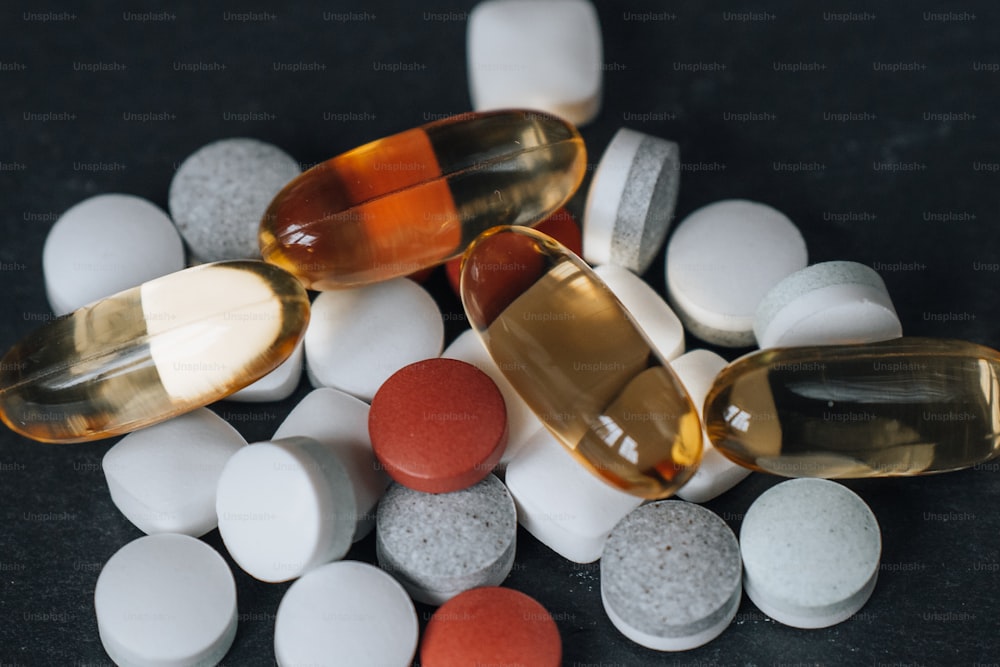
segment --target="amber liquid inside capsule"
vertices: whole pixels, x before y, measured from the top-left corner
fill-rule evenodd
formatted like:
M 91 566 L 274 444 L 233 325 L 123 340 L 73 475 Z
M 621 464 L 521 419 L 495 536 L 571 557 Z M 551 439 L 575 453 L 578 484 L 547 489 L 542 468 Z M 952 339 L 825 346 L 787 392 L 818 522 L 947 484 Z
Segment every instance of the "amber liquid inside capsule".
M 470 246 L 463 259 L 461 290 L 466 313 L 502 372 L 548 428 L 591 471 L 618 488 L 643 498 L 664 498 L 688 481 L 700 460 L 702 441 L 701 428 L 697 413 L 683 386 L 605 284 L 576 256 L 548 236 L 524 227 L 502 227 L 485 233 Z
M 0 416 L 13 431 L 43 442 L 80 442 L 121 434 L 173 417 L 227 396 L 267 374 L 289 356 L 303 333 L 309 317 L 309 298 L 300 283 L 287 272 L 262 262 L 236 261 L 202 265 L 159 278 L 81 308 L 42 327 L 12 347 L 0 362 Z
M 704 417 L 709 437 L 716 448 L 737 463 L 756 470 L 787 476 L 837 478 L 903 476 L 949 471 L 973 466 L 1000 454 L 1000 351 L 958 340 L 903 338 L 871 344 L 772 349 L 744 356 L 722 371 L 706 399 Z
M 573 125 L 553 116 L 527 110 L 463 114 L 369 143 L 317 165 L 290 182 L 272 201 L 262 220 L 259 238 L 263 258 L 295 274 L 308 288 L 322 290 L 356 286 L 413 273 L 455 257 L 481 232 L 496 225 L 534 225 L 563 205 L 580 185 L 587 164 L 583 141 Z

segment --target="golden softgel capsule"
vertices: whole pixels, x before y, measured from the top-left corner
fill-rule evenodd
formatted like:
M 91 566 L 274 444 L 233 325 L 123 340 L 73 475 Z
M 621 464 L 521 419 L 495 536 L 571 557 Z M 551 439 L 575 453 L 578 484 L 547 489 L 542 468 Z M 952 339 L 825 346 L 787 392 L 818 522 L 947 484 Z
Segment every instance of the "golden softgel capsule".
M 688 481 L 701 458 L 701 427 L 695 408 L 682 385 L 613 294 L 582 260 L 545 234 L 523 227 L 501 227 L 484 233 L 465 251 L 460 288 L 466 313 L 502 372 L 543 422 L 586 468 L 616 487 L 643 498 L 664 498 Z
M 293 273 L 310 289 L 326 290 L 361 285 L 409 274 L 459 255 L 478 234 L 495 225 L 530 225 L 541 221 L 565 203 L 579 186 L 586 168 L 585 145 L 575 128 L 565 120 L 538 112 L 518 110 L 465 114 L 438 121 L 367 144 L 314 166 L 289 183 L 272 201 L 262 220 L 259 239 L 263 258 Z
M 309 302 L 305 290 L 295 278 L 279 268 L 257 261 L 235 261 L 201 265 L 156 279 L 91 304 L 51 322 L 13 346 L 0 361 L 0 416 L 13 431 L 43 442 L 80 442 L 126 433 L 221 399 L 265 375 L 290 355 L 302 335 L 309 318 Z
M 903 476 L 949 471 L 974 466 L 1000 453 L 1000 352 L 974 343 L 943 339 L 901 338 L 877 343 L 769 349 L 742 357 L 721 371 L 705 401 L 704 416 L 707 432 L 714 446 L 737 463 L 756 470 L 787 476 L 837 478 Z

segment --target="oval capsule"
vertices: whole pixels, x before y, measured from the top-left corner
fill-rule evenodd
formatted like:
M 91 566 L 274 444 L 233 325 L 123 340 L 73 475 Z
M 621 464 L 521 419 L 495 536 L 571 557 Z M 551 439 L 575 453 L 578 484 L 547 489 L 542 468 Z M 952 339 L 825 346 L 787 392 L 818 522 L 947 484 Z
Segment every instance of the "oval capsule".
M 617 488 L 643 498 L 662 498 L 671 494 L 691 477 L 701 457 L 701 425 L 694 407 L 676 376 L 609 289 L 580 258 L 549 237 L 529 228 L 508 226 L 491 230 L 476 239 L 464 255 L 461 282 L 462 300 L 468 317 L 502 372 L 551 432 L 589 470 Z
M 587 166 L 584 143 L 573 125 L 557 117 L 533 111 L 512 110 L 486 113 L 471 113 L 447 118 L 366 144 L 319 164 L 291 181 L 272 201 L 261 222 L 259 238 L 262 257 L 294 274 L 310 289 L 325 290 L 356 286 L 406 275 L 458 256 L 478 234 L 495 225 L 530 225 L 541 221 L 565 203 L 578 188 Z
M 1000 378 L 1000 352 L 971 342 L 946 339 L 900 338 L 879 343 L 780 348 L 751 353 L 730 364 L 717 377 L 705 403 L 704 418 L 707 432 L 714 446 L 733 461 L 752 469 L 789 477 L 853 478 L 919 475 L 961 469 L 981 463 L 1000 453 Z
M 156 279 L 83 307 L 49 323 L 13 346 L 0 361 L 0 416 L 11 429 L 27 437 L 44 442 L 76 442 L 93 440 L 133 431 L 221 399 L 269 373 L 291 354 L 309 321 L 309 301 L 304 288 L 294 277 L 277 267 L 258 261 L 232 261 L 201 265 Z

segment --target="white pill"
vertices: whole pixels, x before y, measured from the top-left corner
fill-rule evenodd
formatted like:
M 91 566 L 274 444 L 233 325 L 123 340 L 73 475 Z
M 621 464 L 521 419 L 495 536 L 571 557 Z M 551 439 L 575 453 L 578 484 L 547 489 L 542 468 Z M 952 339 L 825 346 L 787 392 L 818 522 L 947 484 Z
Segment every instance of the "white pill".
M 262 402 L 279 401 L 289 397 L 296 389 L 301 379 L 304 353 L 304 344 L 301 340 L 299 344 L 288 358 L 272 371 L 258 380 L 233 394 L 229 395 L 226 399 L 241 402 Z
M 313 302 L 310 322 L 305 335 L 305 347 L 307 374 L 314 387 L 328 386 L 344 391 L 370 402 L 376 391 L 388 377 L 404 366 L 425 359 L 439 356 L 443 346 L 444 324 L 438 305 L 427 291 L 411 280 L 400 278 L 359 288 L 322 292 Z
M 365 537 L 375 526 L 375 507 L 391 481 L 375 458 L 368 432 L 368 404 L 348 394 L 329 388 L 321 388 L 314 390 L 305 396 L 288 415 L 274 434 L 274 440 L 295 436 L 309 437 L 334 451 L 351 478 L 357 513 L 357 525 L 353 541 L 357 541 Z
M 593 562 L 600 557 L 606 538 L 616 523 L 642 503 L 642 499 L 615 488 L 592 474 L 565 449 L 548 430 L 543 428 L 536 432 L 508 465 L 505 481 L 517 507 L 518 522 L 538 540 L 568 560 L 580 563 Z
M 228 459 L 247 444 L 241 434 L 223 419 L 207 408 L 201 408 L 169 420 L 128 434 L 106 452 L 102 465 L 112 500 L 125 517 L 145 533 L 181 533 L 197 537 L 203 535 L 216 527 L 215 495 L 219 477 Z
M 809 629 L 827 627 L 844 621 L 864 606 L 874 589 L 879 569 L 881 546 L 880 530 L 875 516 L 861 498 L 841 484 L 824 479 L 804 478 L 785 481 L 771 488 L 756 499 L 745 514 L 740 533 L 745 575 L 744 587 L 748 596 L 760 610 L 775 620 L 790 626 Z
M 408 666 L 415 656 L 418 638 L 418 620 L 413 604 L 403 588 L 388 574 L 374 566 L 356 561 L 341 561 L 319 567 L 292 584 L 284 595 L 277 610 L 274 632 L 274 649 L 277 662 L 281 667 L 371 665 Z
M 207 262 L 229 259 L 260 259 L 258 232 L 261 220 L 270 202 L 283 186 L 300 174 L 301 170 L 297 162 L 277 146 L 251 138 L 229 138 L 207 144 L 185 159 L 175 173 L 169 188 L 169 208 L 174 221 L 196 260 Z
M 878 342 L 902 336 L 902 327 L 883 279 L 875 270 L 865 265 L 848 261 L 831 261 L 813 265 L 789 275 L 772 288 L 760 302 L 754 320 L 754 331 L 760 348 L 793 346 Z
M 96 583 L 94 601 L 100 639 L 109 657 L 121 667 L 179 667 L 216 665 L 223 659 L 235 638 L 237 627 L 236 587 L 232 574 L 222 557 L 204 542 L 190 536 L 175 534 L 160 534 L 138 538 L 119 549 L 104 566 Z
M 357 517 L 354 492 L 349 474 L 334 452 L 311 438 L 291 437 L 270 442 L 254 443 L 236 453 L 227 463 L 219 480 L 216 505 L 220 533 L 228 551 L 239 566 L 257 579 L 270 582 L 286 581 L 297 577 L 317 566 L 343 557 L 351 545 Z
M 615 135 L 602 156 L 587 194 L 583 230 L 583 255 L 592 264 L 616 264 L 642 275 L 647 270 L 663 244 L 672 220 L 679 187 L 680 169 L 678 144 L 622 127 Z
M 703 450 L 702 459 L 694 475 L 675 493 L 678 497 L 689 502 L 704 503 L 726 492 L 748 476 L 752 471 L 733 462 L 716 450 L 703 429 Z M 703 404 L 716 376 L 728 363 L 724 358 L 708 350 L 699 349 L 691 351 L 670 362 L 671 367 L 687 390 L 697 410 L 698 416 L 702 417 Z
M 602 41 L 599 20 L 593 5 L 585 0 L 488 0 L 477 5 L 468 17 L 467 46 L 470 93 L 473 108 L 478 111 L 506 108 L 529 108 L 553 113 L 581 126 L 593 119 L 600 109 L 602 89 Z
M 94 301 L 184 268 L 185 264 L 184 251 L 180 236 L 167 214 L 151 202 L 136 196 L 121 194 L 106 194 L 92 197 L 75 205 L 60 216 L 47 235 L 44 245 L 42 263 L 48 299 L 55 315 L 63 315 Z
M 684 353 L 684 330 L 682 324 L 667 302 L 637 275 L 625 268 L 610 264 L 595 267 L 595 271 L 629 312 L 646 335 L 654 344 L 664 359 L 672 360 Z
M 671 303 L 690 333 L 710 343 L 733 347 L 749 346 L 754 343 L 753 320 L 757 308 L 767 292 L 785 277 L 805 267 L 807 263 L 807 250 L 801 233 L 785 215 L 767 205 L 745 200 L 725 200 L 702 207 L 689 215 L 676 229 L 668 245 L 666 261 L 667 292 Z

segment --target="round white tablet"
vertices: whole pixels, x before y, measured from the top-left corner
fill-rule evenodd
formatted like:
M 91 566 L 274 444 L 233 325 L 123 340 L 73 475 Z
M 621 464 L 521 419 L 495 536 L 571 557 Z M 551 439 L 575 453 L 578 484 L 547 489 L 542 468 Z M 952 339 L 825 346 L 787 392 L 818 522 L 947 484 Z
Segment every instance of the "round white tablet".
M 302 373 L 304 353 L 304 344 L 301 340 L 289 357 L 272 371 L 246 387 L 226 397 L 226 400 L 241 402 L 264 402 L 279 401 L 289 397 L 298 386 Z
M 615 135 L 602 156 L 588 191 L 584 215 L 583 238 L 583 252 L 585 259 L 594 264 L 615 264 L 629 269 L 638 274 L 645 273 L 662 246 L 672 220 L 679 187 L 680 169 L 678 144 L 621 127 Z
M 627 269 L 611 264 L 594 267 L 595 273 L 600 277 L 622 303 L 646 335 L 656 347 L 664 359 L 672 360 L 684 353 L 684 331 L 682 323 L 666 301 L 638 276 Z
M 771 488 L 756 499 L 745 514 L 740 533 L 745 573 L 744 587 L 748 596 L 761 611 L 779 622 L 798 628 L 822 628 L 844 621 L 864 606 L 874 589 L 879 569 L 881 539 L 877 519 L 861 498 L 839 483 L 817 478 L 787 480 Z
M 232 574 L 222 557 L 204 542 L 190 536 L 174 534 L 161 534 L 138 538 L 119 549 L 106 563 L 97 580 L 94 599 L 99 635 L 106 652 L 115 663 L 124 667 L 179 667 L 216 665 L 222 660 L 235 638 L 237 627 L 236 587 Z
M 322 566 L 308 573 L 289 587 L 279 605 L 275 621 L 274 645 L 277 662 L 281 667 L 307 665 L 337 667 L 349 665 L 409 665 L 415 656 L 418 637 L 418 620 L 413 604 L 402 587 L 388 574 L 374 566 L 356 561 L 342 561 Z
M 785 277 L 807 265 L 806 245 L 801 233 L 785 215 L 769 206 L 746 200 L 724 200 L 703 207 L 690 214 L 676 229 L 668 245 L 666 261 L 666 277 L 669 300 L 689 332 L 710 343 L 733 347 L 749 346 L 754 343 L 753 321 L 756 310 L 767 292 Z
M 703 645 L 722 633 L 735 616 L 741 597 L 741 568 L 739 547 L 732 531 L 720 517 L 701 506 L 680 501 L 659 501 L 638 508 L 623 519 L 609 535 L 601 560 L 601 595 L 605 610 L 615 627 L 632 641 L 651 649 L 663 651 L 684 651 Z
M 847 261 L 831 261 L 813 265 L 789 275 L 770 290 L 759 304 L 754 321 L 754 331 L 760 348 L 793 346 L 878 342 L 902 336 L 902 327 L 883 279 L 875 270 L 863 264 Z
M 49 303 L 56 315 L 63 315 L 94 301 L 184 268 L 185 262 L 183 245 L 177 230 L 165 212 L 147 200 L 127 194 L 106 194 L 92 197 L 75 205 L 60 216 L 47 235 L 43 250 L 43 270 Z
M 112 500 L 125 517 L 145 533 L 182 533 L 198 537 L 215 528 L 217 524 L 215 496 L 219 478 L 228 459 L 247 444 L 241 434 L 223 419 L 207 408 L 201 408 L 169 420 L 128 434 L 106 452 L 102 464 Z
M 242 449 L 228 461 L 219 480 L 216 503 L 220 533 L 228 551 L 239 566 L 254 577 L 263 581 L 276 582 L 293 579 L 321 564 L 342 558 L 351 546 L 357 517 L 354 492 L 349 474 L 334 451 L 309 438 L 292 437 L 275 441 L 252 444 Z
M 307 374 L 314 387 L 329 386 L 370 401 L 381 384 L 400 368 L 417 361 L 439 356 L 443 346 L 444 324 L 438 305 L 425 289 L 406 277 L 357 288 L 322 292 L 313 302 L 310 322 L 305 335 L 305 347 Z

